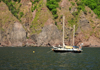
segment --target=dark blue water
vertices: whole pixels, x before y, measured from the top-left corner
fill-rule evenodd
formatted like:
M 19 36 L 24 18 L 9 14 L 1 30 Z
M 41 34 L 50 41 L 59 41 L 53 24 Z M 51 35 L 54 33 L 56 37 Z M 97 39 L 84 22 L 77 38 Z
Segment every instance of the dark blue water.
M 11 48 L 3 47 L 5 48 L 0 48 L 0 70 L 100 70 L 100 48 L 83 48 L 83 52 L 81 53 L 56 53 L 52 51 L 50 51 L 50 48 L 46 47 L 23 47 L 17 48 L 9 47 Z M 35 53 L 32 52 L 35 51 Z

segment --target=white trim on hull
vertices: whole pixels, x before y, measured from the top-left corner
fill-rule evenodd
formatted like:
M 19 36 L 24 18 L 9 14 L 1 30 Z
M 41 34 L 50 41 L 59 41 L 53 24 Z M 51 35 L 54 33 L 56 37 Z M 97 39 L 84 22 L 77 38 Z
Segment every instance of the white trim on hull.
M 64 52 L 72 52 L 77 53 L 81 53 L 82 50 L 78 49 L 72 49 L 60 48 L 53 48 L 52 50 L 55 52 L 61 52 L 59 53 Z
M 81 50 L 77 51 L 73 50 L 52 50 L 55 52 L 61 52 L 59 53 L 64 52 L 72 52 L 77 53 L 81 53 Z

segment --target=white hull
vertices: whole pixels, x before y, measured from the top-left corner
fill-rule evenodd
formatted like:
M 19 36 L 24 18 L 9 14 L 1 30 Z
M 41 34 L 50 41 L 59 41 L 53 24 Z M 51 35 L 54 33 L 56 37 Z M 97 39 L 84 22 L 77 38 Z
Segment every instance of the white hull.
M 55 52 L 70 52 L 81 53 L 82 50 L 81 49 L 77 49 L 75 48 L 71 49 L 60 47 L 54 47 L 51 49 Z

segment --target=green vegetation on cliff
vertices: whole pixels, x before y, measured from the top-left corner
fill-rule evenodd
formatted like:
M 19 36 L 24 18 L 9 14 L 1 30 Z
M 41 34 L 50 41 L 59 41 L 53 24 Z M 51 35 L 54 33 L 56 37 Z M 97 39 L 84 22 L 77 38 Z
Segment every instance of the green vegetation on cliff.
M 48 8 L 52 13 L 55 19 L 57 19 L 58 18 L 57 9 L 55 8 L 59 7 L 58 2 L 60 2 L 60 0 L 47 0 L 47 4 L 46 5 Z
M 34 4 L 37 3 L 41 0 L 33 0 L 35 1 L 30 0 L 32 3 L 33 6 L 33 3 L 35 6 L 34 7 L 32 6 L 31 8 L 32 13 L 37 7 L 37 4 Z
M 14 1 L 10 0 L 0 0 L 2 1 L 6 4 L 11 12 L 16 18 L 20 20 L 20 16 L 21 18 L 22 16 L 22 15 L 21 13 L 19 18 L 19 16 L 18 13 L 19 15 L 20 8 L 22 4 L 21 5 L 20 0 L 12 0 Z M 17 4 L 17 2 L 18 2 L 18 3 Z
M 34 12 L 34 10 L 36 10 L 36 13 L 31 25 L 30 28 L 32 31 L 33 35 L 34 33 L 40 33 L 41 32 L 41 27 L 43 27 L 44 22 L 43 24 L 44 20 L 43 20 L 45 17 L 42 17 L 42 16 L 45 16 L 40 14 L 43 14 L 42 10 L 41 10 L 43 7 L 44 4 L 43 4 L 43 0 L 40 0 L 34 3 L 34 7 L 33 7 L 34 8 L 33 11 L 32 11 L 32 7 L 31 7 L 31 11 Z M 41 15 L 41 16 L 40 15 Z M 42 18 L 41 17 L 42 17 Z M 41 23 L 41 24 L 40 23 Z
M 98 17 L 100 17 L 100 0 L 81 0 L 81 2 L 85 4 L 87 6 L 91 8 L 91 10 L 93 10 L 95 14 L 97 14 Z

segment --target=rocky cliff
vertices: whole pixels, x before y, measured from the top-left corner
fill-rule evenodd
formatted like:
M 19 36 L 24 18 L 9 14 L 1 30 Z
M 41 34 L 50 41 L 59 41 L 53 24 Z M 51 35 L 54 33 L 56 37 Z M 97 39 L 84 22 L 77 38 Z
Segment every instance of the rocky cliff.
M 59 44 L 62 45 L 62 27 L 63 19 L 62 17 L 64 14 L 65 18 L 65 44 L 70 45 L 72 45 L 73 37 L 73 25 L 75 25 L 76 26 L 75 31 L 75 45 L 79 45 L 80 43 L 84 43 L 84 45 L 82 46 L 89 47 L 100 47 L 100 20 L 90 8 L 86 6 L 85 7 L 86 12 L 82 11 L 83 10 L 78 11 L 78 6 L 76 0 L 62 0 L 58 3 L 59 5 L 59 7 L 57 9 L 58 18 L 56 19 L 55 20 L 51 11 L 50 11 L 46 5 L 47 1 L 45 0 L 40 0 L 36 2 L 33 2 L 36 0 L 22 0 L 19 2 L 15 2 L 13 1 L 11 2 L 14 7 L 14 8 L 19 9 L 19 12 L 17 13 L 18 17 L 15 16 L 9 8 L 8 5 L 1 0 L 0 5 L 0 47 L 20 47 L 27 46 L 25 47 L 32 46 L 51 46 L 55 45 L 58 46 Z

